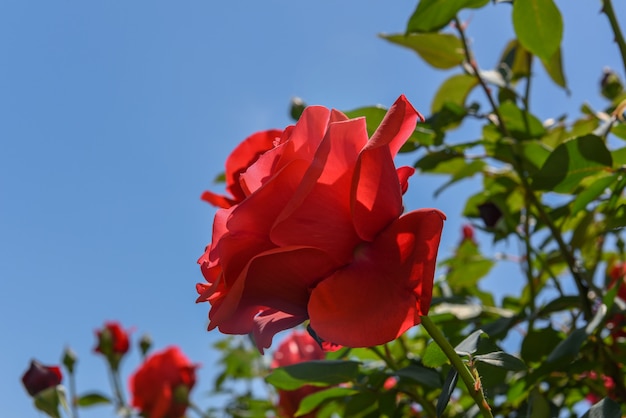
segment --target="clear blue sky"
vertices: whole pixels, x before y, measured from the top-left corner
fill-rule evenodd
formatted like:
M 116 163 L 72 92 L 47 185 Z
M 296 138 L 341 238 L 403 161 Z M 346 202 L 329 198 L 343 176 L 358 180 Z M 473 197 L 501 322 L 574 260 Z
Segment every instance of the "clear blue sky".
M 224 159 L 238 142 L 254 131 L 291 124 L 287 113 L 290 97 L 302 96 L 307 102 L 345 110 L 378 103 L 389 106 L 402 92 L 426 114 L 438 83 L 459 70 L 436 72 L 422 64 L 414 54 L 376 38 L 378 32 L 401 32 L 416 3 L 405 1 L 243 1 L 237 2 L 136 0 L 130 1 L 40 1 L 4 0 L 0 6 L 0 336 L 0 415 L 11 417 L 37 416 L 19 380 L 32 357 L 47 364 L 57 363 L 66 344 L 79 354 L 78 390 L 109 389 L 102 359 L 92 354 L 94 330 L 106 320 L 119 320 L 137 336 L 149 331 L 157 348 L 176 343 L 195 362 L 203 363 L 194 397 L 199 405 L 207 405 L 201 394 L 210 388 L 215 357 L 209 348 L 220 334 L 205 332 L 208 305 L 195 305 L 195 283 L 203 279 L 195 262 L 209 241 L 213 209 L 198 199 L 204 189 L 222 190 L 211 181 L 222 170 Z M 583 99 L 599 109 L 603 103 L 596 88 L 604 65 L 622 70 L 599 1 L 558 1 L 565 18 L 564 57 L 573 94 L 569 98 L 538 70 L 533 105 L 541 118 L 567 113 L 574 115 Z M 448 214 L 440 253 L 446 257 L 459 239 L 460 216 L 470 182 L 456 186 L 434 200 L 431 192 L 442 182 L 438 177 L 412 177 L 405 205 L 408 209 L 435 206 Z M 510 5 L 502 4 L 477 13 L 465 12 L 481 67 L 493 66 L 510 35 Z M 483 284 L 505 290 L 517 287 L 496 270 Z M 82 412 L 81 417 L 110 417 L 110 409 L 102 407 Z M 135 354 L 122 365 L 125 376 L 138 364 Z M 479 132 L 470 128 L 456 134 L 474 140 Z M 626 17 L 626 4 L 616 0 L 617 16 Z M 517 251 L 515 244 L 498 250 Z M 486 253 L 497 251 L 484 242 Z

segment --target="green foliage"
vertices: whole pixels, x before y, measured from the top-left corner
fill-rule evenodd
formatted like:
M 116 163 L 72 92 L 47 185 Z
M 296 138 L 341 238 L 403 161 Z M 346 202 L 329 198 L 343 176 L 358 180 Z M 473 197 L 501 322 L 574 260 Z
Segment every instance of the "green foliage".
M 405 417 L 418 408 L 423 416 L 469 416 L 536 417 L 570 416 L 615 417 L 626 415 L 626 406 L 615 402 L 626 398 L 626 381 L 621 371 L 626 361 L 626 303 L 619 298 L 619 286 L 609 286 L 612 280 L 622 283 L 624 277 L 610 278 L 611 269 L 625 260 L 623 230 L 626 225 L 626 146 L 626 124 L 621 118 L 626 97 L 621 75 L 610 69 L 599 75 L 598 93 L 607 101 L 599 111 L 582 102 L 578 114 L 567 114 L 555 104 L 551 115 L 538 115 L 531 104 L 551 97 L 533 86 L 533 78 L 546 77 L 559 88 L 568 89 L 561 46 L 565 23 L 554 0 L 489 1 L 485 0 L 419 0 L 403 33 L 380 36 L 390 43 L 409 49 L 434 70 L 456 69 L 437 88 L 428 113 L 400 152 L 414 154 L 414 167 L 424 175 L 432 174 L 446 178 L 436 196 L 465 181 L 476 188 L 458 210 L 471 221 L 473 231 L 492 240 L 495 249 L 465 236 L 454 249 L 441 253 L 429 318 L 451 344 L 449 349 L 419 326 L 384 347 L 343 349 L 327 355 L 327 359 L 270 370 L 248 345 L 229 341 L 217 347 L 223 354 L 219 364 L 224 370 L 215 385 L 216 393 L 228 392 L 226 382 L 248 382 L 261 377 L 271 399 L 275 392 L 312 386 L 317 389 L 302 400 L 297 415 L 361 417 Z M 503 39 L 495 68 L 481 68 L 472 49 L 482 47 L 470 43 L 472 23 L 460 21 L 459 13 L 468 8 L 477 15 L 485 7 L 512 8 L 510 21 L 516 38 Z M 350 117 L 365 116 L 371 136 L 387 111 L 379 106 L 365 106 L 345 113 Z M 483 283 L 490 276 L 520 286 L 519 294 L 498 297 Z M 608 16 L 622 55 L 626 45 L 617 32 L 609 2 L 605 1 L 603 11 Z M 301 100 L 292 102 L 290 113 L 296 120 L 305 105 Z M 240 402 L 254 399 L 271 410 L 249 391 L 232 397 Z M 458 134 L 469 125 L 476 128 L 471 139 Z M 602 68 L 604 63 L 592 63 L 594 68 Z

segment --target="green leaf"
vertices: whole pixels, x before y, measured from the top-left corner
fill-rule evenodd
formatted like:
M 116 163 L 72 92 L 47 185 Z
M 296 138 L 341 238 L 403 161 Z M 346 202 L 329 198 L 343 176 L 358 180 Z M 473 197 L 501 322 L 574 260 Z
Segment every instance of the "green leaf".
M 524 338 L 521 349 L 521 355 L 524 360 L 529 363 L 534 362 L 539 362 L 549 355 L 551 350 L 561 342 L 561 339 L 558 332 L 549 326 L 542 329 L 532 329 Z
M 459 376 L 457 370 L 453 367 L 449 371 L 445 381 L 440 395 L 437 402 L 436 409 L 436 413 L 438 418 L 442 416 L 453 392 L 456 386 Z
M 502 351 L 493 352 L 479 355 L 474 357 L 474 361 L 478 361 L 508 370 L 515 371 L 520 371 L 527 370 L 527 368 L 523 361 L 516 357 Z
M 61 418 L 59 410 L 59 405 L 66 405 L 64 386 L 58 385 L 56 386 L 47 388 L 34 395 L 33 399 L 35 407 L 49 416 L 53 418 Z
M 411 34 L 407 35 L 401 34 L 386 35 L 382 34 L 380 37 L 390 42 L 413 50 L 425 61 L 430 65 L 436 68 L 443 69 L 448 69 L 461 64 L 464 59 L 463 46 L 461 40 L 456 36 L 449 34 L 434 34 Z
M 409 365 L 411 366 L 400 369 L 395 372 L 398 377 L 402 379 L 407 379 L 420 385 L 436 388 L 440 388 L 442 384 L 439 372 L 427 367 L 416 364 Z M 434 345 L 438 347 L 435 343 L 431 343 L 428 347 Z M 445 357 L 442 351 L 441 354 Z
M 425 366 L 434 368 L 439 367 L 449 362 L 449 360 L 437 343 L 433 342 L 427 346 L 423 356 L 422 361 Z
M 533 178 L 532 186 L 537 190 L 549 190 L 561 193 L 568 193 L 577 187 L 582 179 L 591 175 L 607 171 L 612 165 L 612 157 L 602 139 L 594 135 L 586 135 L 565 142 L 558 146 L 550 155 L 539 172 Z
M 523 140 L 542 137 L 545 133 L 545 129 L 541 121 L 531 114 L 521 109 L 512 102 L 508 101 L 501 104 L 499 108 L 499 112 L 507 129 L 512 136 L 517 139 Z
M 546 71 L 552 80 L 559 86 L 567 90 L 567 85 L 564 74 L 563 70 L 561 49 L 559 47 L 556 52 L 552 55 L 550 59 L 541 58 L 541 61 Z
M 345 416 L 353 416 L 366 417 L 367 413 L 371 413 L 376 409 L 376 405 L 378 400 L 377 396 L 374 396 L 370 393 L 364 392 L 360 392 L 351 397 L 347 403 L 344 413 Z
M 485 333 L 480 329 L 475 331 L 467 337 L 460 343 L 455 347 L 455 352 L 460 355 L 469 355 L 475 353 L 478 349 L 479 344 L 481 335 Z
M 456 74 L 444 81 L 440 86 L 436 93 L 431 105 L 431 112 L 435 113 L 441 110 L 443 106 L 446 102 L 451 102 L 460 106 L 465 106 L 465 101 L 471 90 L 479 83 L 475 77 L 465 74 Z
M 296 389 L 306 384 L 317 386 L 328 386 L 346 382 L 352 380 L 358 375 L 360 363 L 355 361 L 329 360 L 318 360 L 316 361 L 309 361 L 275 369 L 267 376 L 266 381 L 279 389 L 291 390 Z
M 602 304 L 596 313 L 593 319 L 588 323 L 586 327 L 574 330 L 569 336 L 555 347 L 546 360 L 546 363 L 553 363 L 559 360 L 566 362 L 573 360 L 578 355 L 583 344 L 601 323 L 607 311 L 606 305 Z
M 79 406 L 84 407 L 88 407 L 101 404 L 108 404 L 112 403 L 111 399 L 99 393 L 95 392 L 91 392 L 83 395 L 78 398 L 77 402 Z
M 575 215 L 580 211 L 585 209 L 589 203 L 597 198 L 619 178 L 619 174 L 612 174 L 614 175 L 603 176 L 597 179 L 592 183 L 586 187 L 576 197 L 572 203 L 571 216 Z
M 603 398 L 603 399 L 591 407 L 581 418 L 622 418 L 621 408 L 619 404 L 609 398 Z
M 479 8 L 488 3 L 488 0 L 421 0 L 418 5 L 415 11 L 409 20 L 406 31 L 407 33 L 420 32 L 431 32 L 439 30 L 448 24 L 458 13 L 461 9 L 468 8 Z
M 351 119 L 361 117 L 365 117 L 368 135 L 371 137 L 379 126 L 388 110 L 381 106 L 369 106 L 367 107 L 363 107 L 343 112 Z
M 324 402 L 335 399 L 341 399 L 359 393 L 357 390 L 351 388 L 335 387 L 319 391 L 305 397 L 301 402 L 295 416 L 300 416 L 312 412 Z
M 514 30 L 521 44 L 528 50 L 540 58 L 546 60 L 550 60 L 560 47 L 563 31 L 563 22 L 562 17 L 558 9 L 553 0 L 525 0 L 514 2 L 512 15 Z
M 530 58 L 528 51 L 521 45 L 517 39 L 512 39 L 507 45 L 504 50 L 500 59 L 500 67 L 505 69 L 508 72 L 510 81 L 515 81 L 521 78 L 529 76 Z

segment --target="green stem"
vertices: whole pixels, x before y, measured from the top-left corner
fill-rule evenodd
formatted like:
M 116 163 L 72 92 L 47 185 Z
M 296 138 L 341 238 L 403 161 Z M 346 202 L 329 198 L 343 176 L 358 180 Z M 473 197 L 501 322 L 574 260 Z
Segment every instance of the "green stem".
M 79 418 L 78 409 L 78 403 L 76 387 L 76 378 L 74 373 L 70 371 L 69 376 L 69 387 L 72 417 L 73 418 Z
M 608 18 L 615 37 L 615 41 L 617 44 L 620 51 L 624 68 L 625 73 L 626 75 L 626 42 L 622 33 L 613 8 L 611 0 L 603 0 L 602 3 L 603 4 L 602 11 Z
M 370 349 L 374 354 L 384 361 L 387 366 L 388 367 L 392 370 L 397 370 L 398 368 L 394 360 L 383 353 L 377 348 L 379 347 L 370 347 Z
M 454 349 L 440 330 L 428 316 L 421 316 L 421 323 L 431 337 L 442 350 L 455 368 L 466 386 L 469 393 L 485 418 L 493 418 L 490 408 L 481 389 L 476 387 L 476 381 L 473 375 L 461 358 Z

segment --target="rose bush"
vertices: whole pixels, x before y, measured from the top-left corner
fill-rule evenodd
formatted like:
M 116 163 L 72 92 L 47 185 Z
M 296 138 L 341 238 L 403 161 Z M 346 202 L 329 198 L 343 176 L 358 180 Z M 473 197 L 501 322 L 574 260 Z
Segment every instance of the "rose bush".
M 172 346 L 149 356 L 136 372 L 129 377 L 129 389 L 132 396 L 131 405 L 140 410 L 143 415 L 148 418 L 179 418 L 185 415 L 188 404 L 188 396 L 196 381 L 195 370 L 198 366 L 191 363 L 178 347 Z
M 339 111 L 317 106 L 306 107 L 297 124 L 282 131 L 272 130 L 252 135 L 236 148 L 227 160 L 225 177 L 228 197 L 205 191 L 203 199 L 219 207 L 214 219 L 212 241 L 199 261 L 206 283 L 197 284 L 198 302 L 211 302 L 209 330 L 216 328 L 227 334 L 253 334 L 259 350 L 269 347 L 275 333 L 309 320 L 315 334 L 323 341 L 353 347 L 373 346 L 393 340 L 420 321 L 420 317 L 427 314 L 430 304 L 436 256 L 445 216 L 437 209 L 422 209 L 403 214 L 402 196 L 414 171 L 411 167 L 395 167 L 393 158 L 413 132 L 418 119 L 424 119 L 402 95 L 388 111 L 382 123 L 369 140 L 364 118 L 350 119 Z
M 323 360 L 325 356 L 324 352 L 319 345 L 308 333 L 300 331 L 295 331 L 284 339 L 274 352 L 272 361 L 271 368 L 283 367 L 307 361 L 318 360 Z M 297 411 L 302 400 L 307 396 L 324 389 L 310 385 L 306 385 L 294 390 L 278 390 L 279 397 L 278 408 L 281 417 L 293 417 Z M 311 418 L 316 416 L 316 410 L 310 413 L 302 416 L 306 418 Z

